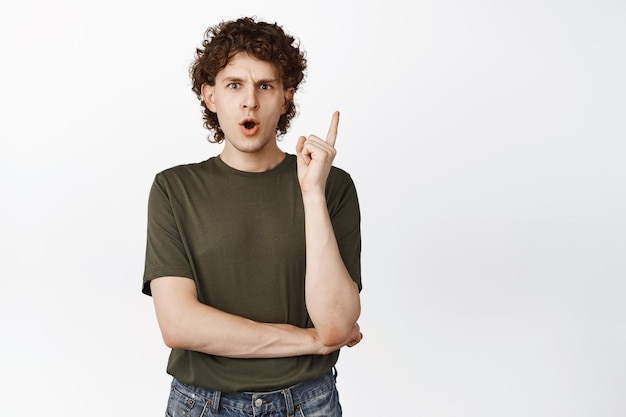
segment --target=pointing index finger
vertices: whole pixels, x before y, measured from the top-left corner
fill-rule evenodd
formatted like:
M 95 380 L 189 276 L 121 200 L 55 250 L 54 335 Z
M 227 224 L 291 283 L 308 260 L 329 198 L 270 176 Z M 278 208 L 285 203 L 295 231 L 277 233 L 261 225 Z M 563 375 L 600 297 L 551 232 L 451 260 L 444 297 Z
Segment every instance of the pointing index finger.
M 336 140 L 338 130 L 339 116 L 339 111 L 335 111 L 332 118 L 330 127 L 326 138 L 326 142 L 330 145 L 334 147 Z

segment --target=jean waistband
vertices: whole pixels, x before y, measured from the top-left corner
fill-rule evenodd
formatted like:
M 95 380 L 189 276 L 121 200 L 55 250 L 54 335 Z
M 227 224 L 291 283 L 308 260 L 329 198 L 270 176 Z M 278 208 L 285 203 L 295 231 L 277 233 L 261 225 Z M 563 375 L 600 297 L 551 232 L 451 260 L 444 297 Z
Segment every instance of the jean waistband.
M 201 416 L 207 416 L 211 414 L 218 414 L 220 405 L 244 411 L 253 414 L 285 411 L 287 415 L 292 416 L 299 405 L 326 393 L 334 388 L 336 379 L 336 372 L 333 367 L 333 370 L 316 379 L 298 384 L 291 387 L 269 392 L 250 392 L 228 393 L 182 383 L 174 378 L 170 389 L 178 391 L 201 404 L 204 410 Z

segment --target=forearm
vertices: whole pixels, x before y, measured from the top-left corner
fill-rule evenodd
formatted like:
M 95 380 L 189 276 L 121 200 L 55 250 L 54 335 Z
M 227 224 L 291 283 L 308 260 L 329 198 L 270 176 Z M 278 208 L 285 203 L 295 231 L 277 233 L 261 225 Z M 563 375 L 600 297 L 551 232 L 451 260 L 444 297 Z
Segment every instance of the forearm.
M 326 344 L 340 343 L 350 334 L 360 314 L 360 299 L 358 287 L 349 274 L 341 257 L 323 192 L 308 192 L 303 194 L 305 213 L 306 255 L 306 302 L 309 313 L 322 341 Z
M 187 286 L 193 285 L 195 292 L 195 285 L 192 280 L 176 277 L 165 277 L 154 280 L 151 284 L 158 322 L 164 341 L 171 348 L 192 350 L 213 355 L 237 358 L 262 358 L 285 357 L 312 354 L 325 354 L 330 352 L 320 339 L 315 329 L 305 329 L 286 324 L 261 323 L 221 311 L 199 302 L 192 291 L 180 291 L 180 285 Z

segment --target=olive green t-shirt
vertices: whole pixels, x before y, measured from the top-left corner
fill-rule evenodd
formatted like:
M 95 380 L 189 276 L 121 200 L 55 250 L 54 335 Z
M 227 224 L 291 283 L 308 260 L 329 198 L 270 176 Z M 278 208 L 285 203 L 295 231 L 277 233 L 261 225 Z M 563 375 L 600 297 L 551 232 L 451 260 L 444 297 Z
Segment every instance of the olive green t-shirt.
M 243 172 L 229 167 L 217 156 L 203 162 L 172 167 L 156 175 L 149 196 L 146 258 L 142 292 L 150 296 L 150 280 L 164 276 L 177 276 L 195 280 L 200 302 L 224 311 L 260 322 L 287 323 L 304 328 L 313 326 L 305 305 L 305 243 L 303 202 L 297 175 L 296 156 L 289 154 L 274 170 L 258 173 Z M 330 370 L 337 360 L 339 352 L 325 356 L 311 355 L 271 359 L 236 359 L 172 348 L 166 371 L 181 382 L 226 392 L 276 390 L 318 377 Z M 333 167 L 327 180 L 326 193 L 328 209 L 343 260 L 354 281 L 361 287 L 360 254 L 361 250 L 360 213 L 356 190 L 351 177 L 343 170 Z

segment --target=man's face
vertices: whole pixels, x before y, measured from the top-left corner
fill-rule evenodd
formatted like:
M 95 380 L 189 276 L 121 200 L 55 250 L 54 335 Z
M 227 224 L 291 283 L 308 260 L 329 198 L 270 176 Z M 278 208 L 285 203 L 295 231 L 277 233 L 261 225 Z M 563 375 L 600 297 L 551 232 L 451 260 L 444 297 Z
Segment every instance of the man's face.
M 275 146 L 276 136 L 276 129 L 280 116 L 286 112 L 294 94 L 293 89 L 284 89 L 278 70 L 270 63 L 256 59 L 244 52 L 240 52 L 231 58 L 227 66 L 218 73 L 215 80 L 215 86 L 204 85 L 202 90 L 204 99 L 209 110 L 216 113 L 226 141 L 225 150 L 231 152 L 257 153 L 267 149 L 268 145 Z

